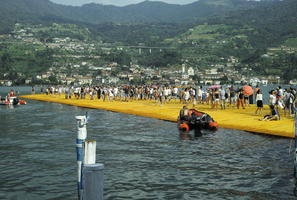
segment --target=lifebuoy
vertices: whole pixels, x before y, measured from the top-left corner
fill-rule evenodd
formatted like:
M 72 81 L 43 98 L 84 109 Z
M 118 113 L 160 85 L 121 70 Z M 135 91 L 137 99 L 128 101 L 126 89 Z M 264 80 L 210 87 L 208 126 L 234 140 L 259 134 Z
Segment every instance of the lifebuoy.
M 184 123 L 183 123 L 179 125 L 179 129 L 183 131 L 189 132 L 190 130 L 190 128 L 188 124 Z

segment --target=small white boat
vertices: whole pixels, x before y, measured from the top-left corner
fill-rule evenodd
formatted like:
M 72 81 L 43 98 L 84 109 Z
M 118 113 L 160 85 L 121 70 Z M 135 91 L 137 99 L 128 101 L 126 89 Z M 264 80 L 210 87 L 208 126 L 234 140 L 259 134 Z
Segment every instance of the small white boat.
M 1 105 L 23 105 L 27 104 L 27 102 L 23 100 L 19 100 L 16 96 L 11 96 L 11 97 L 3 99 L 1 99 L 0 104 Z

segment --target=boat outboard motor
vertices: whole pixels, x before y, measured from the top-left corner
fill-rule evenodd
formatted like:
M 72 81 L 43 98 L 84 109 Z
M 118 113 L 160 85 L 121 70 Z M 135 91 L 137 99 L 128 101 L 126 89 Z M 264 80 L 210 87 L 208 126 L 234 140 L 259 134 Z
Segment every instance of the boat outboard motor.
M 13 101 L 13 105 L 17 105 L 19 102 L 18 98 L 14 98 Z
M 201 115 L 203 116 L 192 115 L 192 119 L 191 117 L 192 120 L 191 120 L 193 124 L 199 125 L 203 125 L 207 123 L 208 123 L 209 119 L 210 121 L 209 117 L 210 119 L 209 115 L 205 114 Z

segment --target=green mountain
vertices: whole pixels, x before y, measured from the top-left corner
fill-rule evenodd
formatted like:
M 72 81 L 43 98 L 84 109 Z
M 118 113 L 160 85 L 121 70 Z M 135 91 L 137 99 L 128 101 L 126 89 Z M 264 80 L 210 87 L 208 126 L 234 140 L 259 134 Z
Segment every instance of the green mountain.
M 250 75 L 253 73 L 257 75 L 261 74 L 266 76 L 271 75 L 279 76 L 284 80 L 288 81 L 294 79 L 297 74 L 297 47 L 297 31 L 296 27 L 297 19 L 297 0 L 285 0 L 278 2 L 270 3 L 250 9 L 231 12 L 219 17 L 212 17 L 201 21 L 184 33 L 174 38 L 165 40 L 170 44 L 180 47 L 183 57 L 186 57 L 194 65 L 207 68 L 210 63 L 222 63 L 221 58 L 226 58 L 232 56 L 238 59 L 240 63 L 237 69 L 242 74 Z M 241 69 L 250 69 L 250 71 L 244 72 Z
M 252 27 L 256 31 L 250 31 L 247 35 L 254 46 L 259 48 L 264 47 L 271 47 L 281 45 L 284 41 L 288 39 L 297 37 L 297 31 L 296 27 L 297 19 L 297 0 L 285 0 L 283 1 L 279 1 L 272 4 L 266 5 L 261 5 L 252 9 L 243 10 L 229 13 L 223 17 L 219 17 L 213 18 L 207 22 L 211 24 L 223 24 L 241 27 L 248 26 Z
M 48 0 L 0 0 L 0 32 L 8 32 L 11 30 L 11 26 L 17 22 L 36 23 L 56 22 L 71 23 L 80 23 L 97 24 L 109 22 L 114 23 L 187 23 L 192 22 L 200 18 L 221 14 L 230 11 L 245 8 L 254 7 L 263 3 L 243 0 L 202 0 L 186 5 L 177 5 L 160 2 L 145 1 L 141 3 L 130 5 L 123 7 L 112 6 L 96 4 L 87 4 L 80 7 L 66 6 L 53 3 Z
M 68 22 L 73 21 L 62 17 L 63 9 L 66 9 L 66 7 L 55 4 L 47 0 L 14 0 L 8 1 L 4 0 L 0 0 L 0 33 L 9 33 L 12 29 L 13 25 L 18 22 L 23 23 L 33 23 L 38 24 L 36 23 L 57 22 Z
M 46 0 L 0 0 L 0 33 L 9 33 L 16 22 L 24 23 L 41 24 L 45 26 L 35 26 L 35 35 L 39 41 L 50 41 L 57 37 L 69 37 L 83 41 L 98 38 L 106 42 L 135 46 L 142 43 L 148 46 L 160 46 L 173 47 L 168 52 L 152 54 L 148 52 L 144 57 L 145 52 L 137 57 L 138 53 L 129 52 L 126 56 L 130 58 L 135 56 L 139 63 L 148 66 L 167 67 L 168 59 L 177 64 L 183 59 L 202 69 L 208 68 L 212 64 L 227 65 L 227 59 L 231 56 L 239 61 L 236 70 L 245 75 L 276 75 L 287 81 L 293 79 L 297 76 L 297 57 L 296 53 L 297 41 L 297 31 L 296 27 L 297 17 L 297 0 L 285 0 L 281 1 L 275 0 L 250 1 L 240 0 L 201 0 L 184 6 L 148 1 L 123 7 L 109 6 L 94 4 L 89 4 L 79 7 L 58 5 Z M 0 43 L 0 67 L 0 74 L 10 70 L 11 77 L 15 77 L 16 72 L 22 72 L 39 73 L 50 67 L 55 59 L 54 52 L 44 46 L 37 51 L 35 46 L 24 47 L 21 43 L 5 45 Z M 114 58 L 121 58 L 120 54 L 115 54 Z M 243 68 L 249 71 L 241 71 Z M 54 26 L 53 22 L 59 24 Z

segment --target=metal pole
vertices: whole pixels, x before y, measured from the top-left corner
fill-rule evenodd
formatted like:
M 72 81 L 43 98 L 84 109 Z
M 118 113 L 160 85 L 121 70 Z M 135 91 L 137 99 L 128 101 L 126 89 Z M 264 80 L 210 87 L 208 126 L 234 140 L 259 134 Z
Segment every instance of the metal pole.
M 297 117 L 295 114 L 295 156 L 294 169 L 294 173 L 296 179 L 297 177 Z
M 96 162 L 96 141 L 85 141 L 84 144 L 84 163 L 82 173 L 83 193 L 82 195 L 84 200 L 103 200 L 103 173 L 104 165 L 102 164 L 95 164 Z
M 78 174 L 78 180 L 77 184 L 78 192 L 78 199 L 81 199 L 82 189 L 82 185 L 81 181 L 82 173 L 83 155 L 83 144 L 87 136 L 87 131 L 86 127 L 87 121 L 87 117 L 85 116 L 76 116 L 77 124 L 77 131 L 76 148 L 77 156 Z
M 84 200 L 103 200 L 103 186 L 104 178 L 103 173 L 104 165 L 102 164 L 85 164 L 83 167 L 83 179 L 82 179 L 84 187 L 83 194 L 82 194 Z

